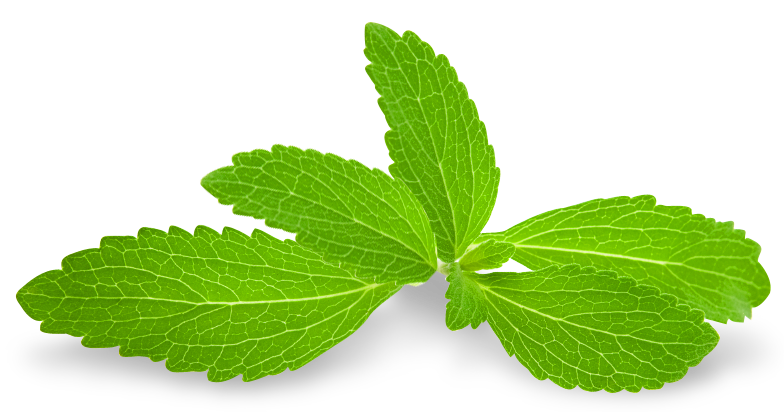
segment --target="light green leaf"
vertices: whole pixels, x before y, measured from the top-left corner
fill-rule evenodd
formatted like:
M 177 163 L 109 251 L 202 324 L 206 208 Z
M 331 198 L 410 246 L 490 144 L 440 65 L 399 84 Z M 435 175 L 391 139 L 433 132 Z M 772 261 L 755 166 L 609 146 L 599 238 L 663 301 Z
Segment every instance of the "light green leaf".
M 146 356 L 155 361 L 166 360 L 166 367 L 173 372 L 207 371 L 210 381 L 224 381 L 242 374 L 245 381 L 299 368 L 341 341 L 360 327 L 374 309 L 401 288 L 393 283 L 375 284 L 357 279 L 348 272 L 323 261 L 320 256 L 290 241 L 280 241 L 260 231 L 254 231 L 250 237 L 227 227 L 221 234 L 200 225 L 194 235 L 173 226 L 168 233 L 144 227 L 137 237 L 104 237 L 99 248 L 74 253 L 63 260 L 62 269 L 47 272 L 33 279 L 18 292 L 17 299 L 27 314 L 41 323 L 41 331 L 83 337 L 82 342 L 85 347 L 120 347 L 120 356 Z
M 515 248 L 513 244 L 491 239 L 480 244 L 466 252 L 459 262 L 463 271 L 474 271 L 499 268 L 511 258 L 515 252 Z
M 689 367 L 696 366 L 718 343 L 719 335 L 704 319 L 702 312 L 677 303 L 676 297 L 660 293 L 656 288 L 639 284 L 631 278 L 619 277 L 612 271 L 600 271 L 575 265 L 553 266 L 535 272 L 475 274 L 468 274 L 485 295 L 488 322 L 510 356 L 514 355 L 538 380 L 549 379 L 568 390 L 579 385 L 583 390 L 616 392 L 622 390 L 637 392 L 642 388 L 651 389 L 661 388 L 664 383 L 677 381 L 687 373 Z
M 449 329 L 454 330 L 458 330 L 470 325 L 475 329 L 483 322 L 485 321 L 487 317 L 483 294 L 478 285 L 469 277 L 470 273 L 464 272 L 461 268 L 459 263 L 454 262 L 446 265 L 439 269 L 443 273 L 447 275 L 446 280 L 450 283 L 445 296 L 449 301 L 446 306 L 446 323 Z
M 445 262 L 452 262 L 460 257 L 486 224 L 494 207 L 501 171 L 496 167 L 493 148 L 488 142 L 485 126 L 479 119 L 475 103 L 469 99 L 465 85 L 458 80 L 456 72 L 444 55 L 436 55 L 431 47 L 409 31 L 400 36 L 385 26 L 369 22 L 365 29 L 366 56 L 371 63 L 366 70 L 381 97 L 378 102 L 390 128 L 384 137 L 394 163 L 389 169 L 394 177 L 405 182 L 426 210 L 436 237 L 439 258 Z
M 761 247 L 750 239 L 745 239 L 745 231 L 733 229 L 733 222 L 719 222 L 691 212 L 688 207 L 656 205 L 654 196 L 645 195 L 632 198 L 624 197 L 594 200 L 566 208 L 554 210 L 529 219 L 503 232 L 482 235 L 476 242 L 492 239 L 513 243 L 516 249 L 513 259 L 532 269 L 539 269 L 554 264 L 576 263 L 581 265 L 613 270 L 676 296 L 689 305 L 705 312 L 708 319 L 725 323 L 728 319 L 739 322 L 751 316 L 751 308 L 760 305 L 770 293 L 770 283 L 765 271 L 758 262 Z
M 433 274 L 437 267 L 433 234 L 425 212 L 406 186 L 377 169 L 372 170 L 358 162 L 315 151 L 275 145 L 271 151 L 261 150 L 238 154 L 233 157 L 234 166 L 225 167 L 212 172 L 202 180 L 202 185 L 223 204 L 234 204 L 234 213 L 264 220 L 268 226 L 296 233 L 298 242 L 323 254 L 326 260 L 337 263 L 360 278 L 372 278 L 377 282 L 423 282 Z

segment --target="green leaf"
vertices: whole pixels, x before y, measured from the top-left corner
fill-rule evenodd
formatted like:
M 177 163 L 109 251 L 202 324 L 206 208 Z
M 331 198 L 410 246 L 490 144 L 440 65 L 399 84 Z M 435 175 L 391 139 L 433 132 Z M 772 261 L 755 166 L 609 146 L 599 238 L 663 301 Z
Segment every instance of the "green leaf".
M 479 119 L 475 103 L 469 99 L 465 85 L 458 80 L 456 72 L 444 55 L 436 56 L 432 48 L 409 30 L 401 37 L 387 27 L 369 22 L 365 29 L 366 56 L 371 63 L 366 70 L 381 97 L 377 100 L 390 128 L 384 137 L 393 162 L 389 169 L 393 177 L 405 182 L 425 209 L 436 237 L 439 258 L 445 262 L 451 262 L 459 258 L 487 223 L 495 203 L 501 171 L 496 167 L 493 147 L 488 142 L 485 126 Z
M 377 169 L 371 170 L 359 162 L 320 152 L 276 145 L 271 151 L 261 150 L 236 154 L 233 158 L 233 165 L 214 171 L 202 179 L 202 185 L 223 204 L 234 204 L 233 213 L 265 220 L 268 226 L 296 233 L 298 242 L 323 254 L 326 260 L 337 263 L 360 278 L 373 278 L 377 282 L 422 282 L 428 279 L 437 269 L 433 234 L 425 212 L 406 186 Z
M 515 252 L 515 248 L 513 244 L 491 239 L 480 244 L 466 252 L 459 262 L 463 271 L 474 271 L 499 268 L 511 258 Z
M 445 296 L 449 301 L 446 306 L 446 321 L 447 327 L 451 330 L 458 330 L 470 325 L 475 329 L 486 320 L 487 316 L 484 300 L 485 299 L 479 286 L 469 277 L 470 273 L 464 272 L 458 263 L 451 263 L 443 266 L 440 271 L 448 276 L 446 280 L 450 283 Z
M 299 368 L 341 341 L 360 327 L 374 309 L 401 288 L 393 283 L 375 284 L 353 278 L 349 272 L 324 262 L 321 257 L 289 240 L 281 241 L 257 230 L 250 237 L 227 227 L 221 234 L 200 225 L 193 235 L 174 226 L 167 232 L 146 228 L 139 230 L 138 237 L 104 237 L 99 249 L 89 249 L 69 255 L 62 261 L 62 270 L 49 271 L 33 279 L 18 292 L 17 299 L 29 317 L 41 321 L 42 332 L 66 334 L 82 337 L 83 346 L 99 348 L 120 346 L 120 356 L 147 356 L 154 361 L 167 360 L 166 367 L 173 372 L 207 371 L 210 381 L 224 381 L 242 374 L 244 382 Z
M 651 389 L 661 388 L 664 383 L 677 381 L 687 373 L 689 367 L 696 366 L 718 343 L 719 337 L 713 327 L 704 321 L 703 312 L 678 303 L 676 297 L 660 293 L 656 288 L 639 284 L 631 278 L 617 276 L 614 272 L 570 265 L 561 267 L 553 266 L 535 272 L 509 273 L 468 274 L 485 296 L 488 322 L 510 356 L 514 355 L 538 380 L 549 379 L 568 390 L 579 385 L 583 390 L 616 392 L 622 390 L 637 392 L 642 388 Z
M 513 259 L 532 269 L 539 269 L 554 264 L 576 263 L 581 265 L 613 270 L 676 296 L 691 306 L 704 311 L 708 319 L 725 323 L 728 319 L 739 322 L 751 316 L 751 308 L 760 305 L 770 293 L 770 282 L 765 271 L 758 262 L 761 247 L 750 239 L 746 239 L 744 230 L 734 230 L 732 222 L 719 222 L 691 212 L 688 207 L 656 205 L 654 196 L 645 195 L 632 198 L 624 197 L 594 200 L 566 208 L 554 210 L 529 219 L 503 232 L 482 235 L 478 241 L 493 239 L 514 243 L 516 249 Z

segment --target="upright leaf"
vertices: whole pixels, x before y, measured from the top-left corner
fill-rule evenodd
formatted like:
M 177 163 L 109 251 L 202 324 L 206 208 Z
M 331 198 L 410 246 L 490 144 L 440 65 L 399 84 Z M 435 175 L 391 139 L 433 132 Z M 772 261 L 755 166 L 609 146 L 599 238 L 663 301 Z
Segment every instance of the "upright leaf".
M 362 278 L 372 278 L 379 282 L 424 282 L 437 270 L 434 237 L 425 212 L 406 186 L 377 169 L 372 170 L 356 161 L 343 159 L 335 155 L 277 145 L 271 151 L 261 150 L 238 154 L 233 157 L 234 165 L 213 171 L 202 180 L 202 185 L 223 204 L 234 204 L 234 213 L 264 220 L 268 226 L 296 233 L 298 242 L 321 253 L 328 261 L 337 263 Z
M 719 336 L 709 324 L 704 322 L 703 313 L 678 303 L 675 297 L 660 293 L 656 288 L 637 284 L 632 278 L 618 277 L 613 271 L 599 271 L 574 265 L 552 266 L 535 272 L 509 273 L 467 274 L 485 296 L 488 322 L 510 356 L 514 355 L 538 380 L 549 379 L 568 390 L 579 385 L 583 390 L 616 392 L 622 390 L 637 392 L 642 388 L 651 389 L 661 388 L 664 383 L 677 381 L 687 373 L 689 367 L 695 366 L 718 344 Z
M 174 372 L 207 371 L 210 381 L 224 381 L 242 374 L 245 381 L 299 368 L 341 341 L 360 327 L 372 311 L 401 288 L 391 283 L 377 284 L 359 280 L 346 271 L 322 261 L 321 257 L 290 241 L 280 241 L 260 231 L 254 231 L 250 237 L 227 227 L 221 234 L 200 225 L 193 235 L 174 226 L 167 232 L 144 228 L 139 231 L 138 237 L 104 237 L 99 248 L 74 253 L 63 260 L 62 269 L 47 272 L 33 279 L 18 292 L 17 299 L 29 317 L 41 321 L 42 332 L 68 334 L 82 338 L 83 345 L 89 347 L 120 347 L 121 356 L 144 356 L 156 361 L 166 360 L 166 367 Z
M 477 242 L 489 239 L 500 240 L 514 244 L 516 249 L 513 259 L 532 269 L 540 269 L 550 265 L 571 263 L 613 270 L 676 296 L 691 306 L 704 311 L 708 319 L 725 323 L 728 319 L 739 322 L 751 316 L 751 308 L 760 305 L 770 293 L 770 283 L 766 273 L 758 261 L 760 246 L 750 239 L 745 239 L 745 231 L 733 229 L 733 222 L 719 222 L 691 212 L 688 207 L 656 205 L 654 196 L 645 195 L 632 198 L 624 197 L 594 200 L 566 208 L 554 210 L 529 219 L 503 232 L 484 234 Z
M 495 203 L 501 171 L 496 167 L 493 148 L 488 143 L 485 126 L 479 119 L 474 102 L 469 99 L 465 85 L 458 80 L 456 72 L 444 55 L 436 56 L 432 48 L 409 30 L 401 37 L 385 26 L 369 22 L 365 29 L 366 56 L 372 63 L 365 68 L 381 97 L 378 101 L 390 128 L 384 137 L 394 163 L 389 170 L 396 179 L 404 181 L 424 207 L 436 237 L 439 259 L 449 263 L 460 257 L 486 224 Z

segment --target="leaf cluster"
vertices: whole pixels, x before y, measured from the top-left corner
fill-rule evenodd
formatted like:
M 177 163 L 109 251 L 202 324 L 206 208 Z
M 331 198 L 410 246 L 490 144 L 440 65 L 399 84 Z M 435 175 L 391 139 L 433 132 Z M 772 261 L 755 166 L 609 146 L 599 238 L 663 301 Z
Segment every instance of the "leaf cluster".
M 499 233 L 482 233 L 495 204 L 501 174 L 476 107 L 450 63 L 411 31 L 401 36 L 383 25 L 369 23 L 365 30 L 367 72 L 380 96 L 378 103 L 390 128 L 384 137 L 393 162 L 388 173 L 330 154 L 279 145 L 234 155 L 231 164 L 203 177 L 202 187 L 237 214 L 264 220 L 265 225 L 297 234 L 296 241 L 281 241 L 257 229 L 249 236 L 227 227 L 220 233 L 200 225 L 193 234 L 173 226 L 166 232 L 143 227 L 136 237 L 104 237 L 99 247 L 67 255 L 60 269 L 41 274 L 18 291 L 17 300 L 30 317 L 41 322 L 41 331 L 79 336 L 86 347 L 120 347 L 121 356 L 144 356 L 165 363 L 171 371 L 207 371 L 210 381 L 223 381 L 242 375 L 246 381 L 299 368 L 355 332 L 375 309 L 405 285 L 425 282 L 436 272 L 444 273 L 449 284 L 445 319 L 448 329 L 476 328 L 486 321 L 507 350 L 538 379 L 549 379 L 562 387 L 611 392 L 659 388 L 681 378 L 716 346 L 720 337 L 706 320 L 742 322 L 770 293 L 770 282 L 758 259 L 761 247 L 729 222 L 722 223 L 691 212 L 690 208 L 657 205 L 652 195 L 598 199 L 540 214 Z M 518 273 L 494 272 L 511 258 L 532 270 Z

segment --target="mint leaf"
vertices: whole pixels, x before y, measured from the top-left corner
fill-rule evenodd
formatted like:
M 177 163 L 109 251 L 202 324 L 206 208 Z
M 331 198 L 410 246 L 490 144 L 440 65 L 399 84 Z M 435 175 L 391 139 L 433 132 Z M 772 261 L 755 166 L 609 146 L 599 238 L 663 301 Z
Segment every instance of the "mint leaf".
M 708 319 L 725 323 L 728 319 L 739 322 L 751 316 L 751 308 L 760 305 L 770 293 L 770 282 L 765 271 L 758 262 L 761 247 L 750 239 L 745 239 L 745 231 L 733 229 L 733 222 L 719 222 L 691 212 L 688 207 L 656 205 L 654 196 L 645 195 L 632 198 L 626 197 L 598 199 L 561 209 L 554 210 L 529 219 L 503 232 L 482 235 L 477 241 L 492 239 L 513 243 L 516 249 L 513 259 L 532 269 L 539 269 L 550 265 L 571 263 L 613 270 L 676 296 L 691 306 L 704 311 Z
M 433 274 L 437 268 L 433 235 L 425 212 L 406 186 L 377 169 L 372 170 L 358 162 L 315 151 L 275 145 L 271 151 L 261 150 L 238 154 L 233 157 L 234 165 L 216 170 L 202 179 L 202 186 L 223 204 L 234 204 L 233 213 L 265 220 L 268 226 L 296 233 L 298 242 L 321 253 L 326 260 L 337 263 L 360 278 L 372 278 L 379 282 L 423 282 Z
M 638 284 L 632 278 L 618 277 L 613 271 L 599 271 L 574 265 L 552 266 L 535 272 L 509 273 L 468 274 L 485 296 L 488 322 L 510 356 L 514 355 L 538 380 L 549 379 L 568 390 L 579 385 L 583 390 L 616 392 L 622 390 L 637 392 L 642 388 L 651 389 L 661 388 L 664 383 L 677 381 L 685 375 L 689 367 L 696 366 L 718 343 L 719 335 L 704 319 L 702 312 L 678 303 L 675 297 L 661 293 L 653 287 Z
M 501 171 L 496 167 L 493 148 L 488 142 L 485 126 L 479 119 L 475 104 L 469 99 L 465 85 L 458 80 L 456 72 L 444 55 L 436 56 L 432 48 L 409 30 L 401 37 L 387 27 L 369 22 L 365 28 L 366 56 L 371 63 L 366 70 L 381 97 L 377 100 L 391 129 L 384 135 L 393 163 L 389 169 L 392 176 L 405 182 L 425 209 L 436 237 L 439 258 L 445 262 L 451 262 L 459 258 L 484 227 L 489 218 L 495 203 Z
M 460 267 L 465 271 L 474 271 L 499 268 L 512 257 L 515 252 L 515 248 L 513 244 L 491 239 L 480 244 L 466 252 L 464 256 L 460 259 Z
M 469 273 L 464 273 L 459 263 L 451 263 L 445 265 L 439 270 L 448 275 L 446 280 L 450 283 L 445 296 L 449 301 L 446 306 L 446 321 L 447 327 L 451 330 L 458 330 L 470 325 L 475 329 L 486 320 L 487 316 L 483 293 L 477 284 L 469 277 Z
M 148 228 L 141 229 L 137 237 L 104 237 L 99 249 L 89 249 L 67 256 L 62 263 L 62 270 L 49 271 L 33 279 L 18 292 L 17 299 L 29 317 L 41 321 L 42 332 L 68 334 L 82 338 L 85 347 L 120 347 L 121 356 L 145 356 L 154 361 L 167 360 L 166 367 L 173 372 L 207 371 L 210 381 L 224 381 L 242 374 L 244 382 L 299 368 L 341 341 L 360 327 L 372 311 L 401 288 L 393 284 L 376 284 L 356 279 L 348 272 L 322 261 L 320 256 L 290 241 L 281 241 L 256 229 L 250 237 L 227 227 L 221 234 L 200 225 L 194 235 L 172 226 L 168 233 Z

